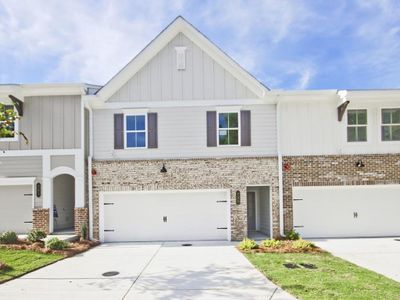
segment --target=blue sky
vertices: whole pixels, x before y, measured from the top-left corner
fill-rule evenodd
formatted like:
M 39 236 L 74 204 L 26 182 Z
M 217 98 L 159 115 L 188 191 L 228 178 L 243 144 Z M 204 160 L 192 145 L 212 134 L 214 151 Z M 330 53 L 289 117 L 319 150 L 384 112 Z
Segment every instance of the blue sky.
M 281 0 L 208 0 L 191 1 L 179 0 L 157 1 L 135 1 L 29 0 L 0 0 L 0 83 L 71 82 L 82 82 L 103 84 L 117 72 L 155 36 L 178 15 L 182 15 L 245 68 L 272 89 L 351 89 L 400 88 L 400 0 L 293 0 L 289 1 Z

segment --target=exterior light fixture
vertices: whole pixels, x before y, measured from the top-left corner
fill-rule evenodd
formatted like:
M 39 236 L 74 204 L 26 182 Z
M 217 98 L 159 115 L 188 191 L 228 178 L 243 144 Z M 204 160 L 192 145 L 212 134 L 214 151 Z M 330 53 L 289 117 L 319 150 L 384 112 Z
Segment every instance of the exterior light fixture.
M 357 168 L 361 168 L 365 167 L 365 164 L 361 161 L 363 160 L 358 160 L 355 164 L 355 165 Z
M 236 201 L 236 205 L 240 205 L 241 199 L 240 195 L 240 191 L 238 191 L 240 190 L 236 191 L 235 197 Z
M 37 183 L 36 186 L 36 195 L 39 199 L 41 196 L 41 183 Z
M 167 171 L 167 170 L 164 163 L 163 163 L 162 167 L 160 171 L 162 173 L 166 173 Z
M 92 168 L 92 172 L 91 170 L 92 176 L 96 176 L 97 174 L 97 172 L 95 168 Z

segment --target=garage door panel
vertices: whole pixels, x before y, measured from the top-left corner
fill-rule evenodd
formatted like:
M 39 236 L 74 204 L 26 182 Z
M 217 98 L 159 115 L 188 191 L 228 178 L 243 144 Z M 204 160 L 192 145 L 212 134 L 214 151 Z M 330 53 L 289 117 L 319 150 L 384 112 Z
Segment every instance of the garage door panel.
M 104 195 L 104 202 L 113 204 L 104 206 L 104 241 L 141 241 L 174 240 L 197 240 L 201 239 L 210 240 L 227 239 L 228 206 L 227 205 L 226 192 L 216 191 L 207 192 L 191 191 L 176 191 L 172 192 L 141 192 L 108 194 Z
M 24 185 L 22 186 L 16 185 L 14 186 L 0 186 L 0 232 L 9 230 L 14 231 L 17 233 L 25 233 L 32 229 L 32 185 Z
M 355 237 L 378 236 L 392 236 L 400 234 L 400 221 L 398 217 L 398 213 L 400 209 L 399 194 L 400 196 L 400 185 L 378 185 L 376 186 L 353 186 L 311 187 L 297 187 L 293 188 L 293 220 L 295 229 L 304 237 Z

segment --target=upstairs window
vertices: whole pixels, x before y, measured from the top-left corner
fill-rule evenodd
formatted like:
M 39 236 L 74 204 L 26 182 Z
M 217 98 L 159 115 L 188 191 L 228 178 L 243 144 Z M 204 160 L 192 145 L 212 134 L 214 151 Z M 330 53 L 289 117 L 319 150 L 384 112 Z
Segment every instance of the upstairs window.
M 352 110 L 348 110 L 347 117 L 347 141 L 350 142 L 366 142 L 367 140 L 367 110 L 365 109 L 350 109 Z
M 382 109 L 381 116 L 382 123 L 381 126 L 381 137 L 382 141 L 400 141 L 400 108 L 394 108 L 392 109 Z
M 219 145 L 239 145 L 239 113 L 237 112 L 218 113 L 218 137 Z
M 7 111 L 15 111 L 14 106 L 12 105 L 1 105 L 0 108 L 0 114 L 2 118 L 0 118 L 0 122 L 2 125 L 1 129 L 2 128 L 6 128 L 6 133 L 1 135 L 3 136 L 0 139 L 0 141 L 7 142 L 14 141 L 18 141 L 18 137 L 16 133 L 18 130 L 18 120 L 12 121 L 7 121 L 3 120 L 3 116 L 4 116 Z
M 146 115 L 125 115 L 125 148 L 147 148 L 146 142 L 147 138 L 147 126 Z

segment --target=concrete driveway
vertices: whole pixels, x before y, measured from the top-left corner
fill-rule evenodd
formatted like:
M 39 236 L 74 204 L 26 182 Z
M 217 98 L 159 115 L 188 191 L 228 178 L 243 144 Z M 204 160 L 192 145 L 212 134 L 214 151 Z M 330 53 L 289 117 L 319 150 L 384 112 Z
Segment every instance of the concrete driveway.
M 4 284 L 0 286 L 0 299 L 131 299 L 276 299 L 294 299 L 268 280 L 248 262 L 246 258 L 234 248 L 233 244 L 226 242 L 192 242 L 194 246 L 184 247 L 179 243 L 154 243 L 104 244 L 80 255 L 61 261 Z M 108 271 L 116 271 L 120 273 L 113 277 L 105 277 L 101 275 Z
M 359 238 L 353 239 L 347 238 L 345 239 L 313 239 L 312 241 L 318 246 L 326 250 L 336 256 L 342 258 L 360 266 L 371 270 L 400 282 L 400 238 Z

